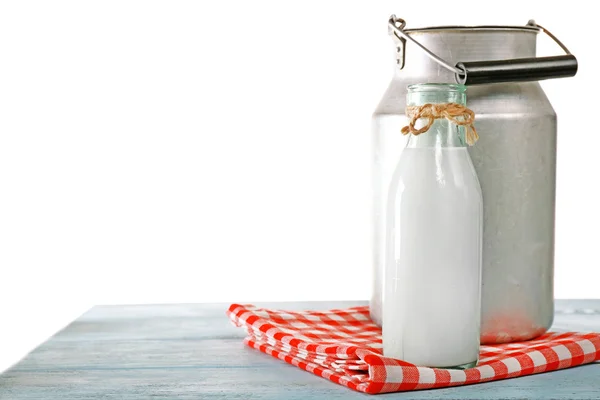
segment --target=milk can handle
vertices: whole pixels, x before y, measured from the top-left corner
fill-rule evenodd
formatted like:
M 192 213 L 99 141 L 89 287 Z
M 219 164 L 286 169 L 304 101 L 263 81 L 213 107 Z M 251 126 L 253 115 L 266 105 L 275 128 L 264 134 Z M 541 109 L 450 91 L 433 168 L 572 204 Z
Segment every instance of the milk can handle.
M 406 39 L 414 44 L 432 59 L 450 71 L 454 72 L 456 81 L 461 84 L 470 85 L 509 82 L 536 81 L 538 80 L 574 76 L 578 69 L 577 59 L 572 55 L 564 44 L 550 32 L 530 19 L 527 25 L 538 29 L 544 32 L 550 37 L 565 51 L 566 55 L 560 56 L 512 59 L 504 60 L 459 62 L 454 66 L 432 52 L 407 34 L 404 28 L 406 24 L 405 21 L 392 15 L 389 20 L 389 27 L 404 47 Z M 403 67 L 404 50 L 402 47 L 402 56 L 401 67 Z

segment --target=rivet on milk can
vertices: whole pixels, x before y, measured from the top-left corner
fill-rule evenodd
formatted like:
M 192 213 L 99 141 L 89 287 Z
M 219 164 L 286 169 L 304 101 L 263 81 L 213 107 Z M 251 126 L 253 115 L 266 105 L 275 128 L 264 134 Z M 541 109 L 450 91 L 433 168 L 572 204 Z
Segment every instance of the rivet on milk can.
M 468 86 L 469 107 L 477 116 L 477 130 L 484 133 L 478 143 L 469 150 L 483 192 L 483 250 L 481 340 L 483 344 L 526 340 L 541 335 L 551 326 L 554 312 L 553 285 L 556 154 L 556 114 L 537 80 L 574 76 L 577 71 L 577 60 L 555 36 L 533 21 L 523 26 L 449 26 L 407 29 L 403 20 L 392 16 L 387 23 L 397 51 L 397 66 L 392 80 L 373 116 L 372 162 L 373 202 L 373 275 L 370 305 L 371 317 L 380 326 L 382 322 L 383 276 L 385 257 L 385 206 L 392 175 L 407 139 L 399 132 L 408 121 L 405 114 L 407 86 L 418 83 L 460 83 Z M 565 51 L 566 55 L 550 57 L 536 57 L 536 39 L 539 32 L 545 32 Z

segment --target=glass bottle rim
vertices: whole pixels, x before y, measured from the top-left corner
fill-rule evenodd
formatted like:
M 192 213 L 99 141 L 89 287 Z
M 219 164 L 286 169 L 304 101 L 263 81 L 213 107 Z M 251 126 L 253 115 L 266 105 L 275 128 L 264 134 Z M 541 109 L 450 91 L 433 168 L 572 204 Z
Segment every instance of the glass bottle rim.
M 465 93 L 467 88 L 465 85 L 452 83 L 420 83 L 418 84 L 414 84 L 408 85 L 408 91 L 412 93 L 423 92 L 448 92 Z

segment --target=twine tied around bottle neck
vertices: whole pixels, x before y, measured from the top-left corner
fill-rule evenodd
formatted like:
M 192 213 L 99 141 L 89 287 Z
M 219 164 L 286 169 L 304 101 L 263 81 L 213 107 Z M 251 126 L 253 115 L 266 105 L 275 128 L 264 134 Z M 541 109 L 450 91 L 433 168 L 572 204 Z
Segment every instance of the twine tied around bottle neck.
M 475 114 L 472 110 L 463 105 L 455 103 L 444 103 L 434 104 L 428 103 L 420 106 L 408 106 L 406 109 L 406 114 L 409 118 L 409 124 L 403 127 L 401 131 L 404 135 L 410 134 L 417 135 L 428 131 L 431 127 L 436 119 L 440 119 L 444 118 L 457 125 L 466 127 L 466 140 L 467 144 L 472 145 L 480 138 L 474 126 Z M 420 119 L 427 119 L 427 123 L 419 129 L 415 128 L 415 124 Z

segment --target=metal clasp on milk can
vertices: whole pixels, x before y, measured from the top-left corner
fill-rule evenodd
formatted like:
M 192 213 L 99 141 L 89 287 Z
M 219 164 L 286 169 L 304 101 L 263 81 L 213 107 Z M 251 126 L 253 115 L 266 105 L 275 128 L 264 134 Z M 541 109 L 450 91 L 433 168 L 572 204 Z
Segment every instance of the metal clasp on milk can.
M 484 84 L 506 82 L 521 82 L 575 76 L 578 68 L 577 60 L 562 42 L 546 29 L 530 20 L 527 25 L 536 28 L 544 32 L 551 38 L 565 51 L 566 55 L 558 56 L 485 61 L 458 62 L 454 66 L 432 52 L 404 31 L 405 21 L 392 15 L 389 20 L 389 28 L 399 43 L 398 48 L 398 64 L 400 69 L 404 68 L 405 58 L 405 45 L 407 40 L 411 41 L 428 56 L 442 66 L 455 74 L 456 83 L 468 85 Z

